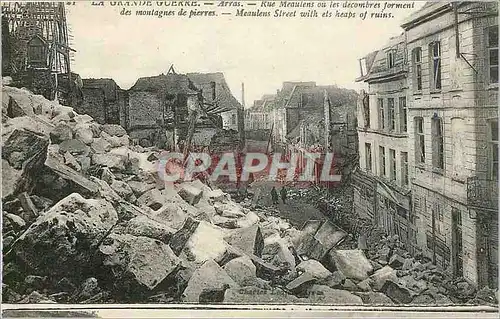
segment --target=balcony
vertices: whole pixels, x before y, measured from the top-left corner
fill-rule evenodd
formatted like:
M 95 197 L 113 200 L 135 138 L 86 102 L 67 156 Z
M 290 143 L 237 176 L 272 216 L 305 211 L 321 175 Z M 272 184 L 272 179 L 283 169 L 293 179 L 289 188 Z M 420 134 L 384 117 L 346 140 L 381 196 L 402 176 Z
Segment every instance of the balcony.
M 492 180 L 481 179 L 477 177 L 471 177 L 467 179 L 467 202 L 469 206 L 477 208 L 486 209 L 498 210 L 498 181 Z

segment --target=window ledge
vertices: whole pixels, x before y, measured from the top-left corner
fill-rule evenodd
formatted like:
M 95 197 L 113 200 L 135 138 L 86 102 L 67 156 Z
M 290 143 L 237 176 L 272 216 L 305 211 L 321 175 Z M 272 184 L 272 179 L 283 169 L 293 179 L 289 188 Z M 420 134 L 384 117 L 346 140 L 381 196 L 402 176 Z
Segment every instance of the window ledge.
M 451 177 L 452 181 L 462 184 L 465 184 L 465 180 L 463 179 L 457 178 L 459 177 L 452 177 L 452 179 Z
M 412 94 L 415 96 L 422 96 L 423 95 L 422 91 L 416 91 Z
M 434 90 L 430 90 L 430 94 L 433 95 L 433 94 L 436 95 L 442 93 L 441 89 L 432 89 Z
M 440 168 L 433 167 L 432 170 L 433 173 L 439 175 L 443 176 L 444 170 Z
M 423 163 L 416 163 L 415 166 L 416 168 L 421 170 L 425 170 L 425 164 Z
M 457 88 L 453 89 L 450 89 L 448 92 L 452 93 L 457 92 L 461 92 L 465 91 L 461 88 Z
M 499 86 L 499 84 L 497 83 L 492 83 L 488 85 L 487 90 L 498 90 Z

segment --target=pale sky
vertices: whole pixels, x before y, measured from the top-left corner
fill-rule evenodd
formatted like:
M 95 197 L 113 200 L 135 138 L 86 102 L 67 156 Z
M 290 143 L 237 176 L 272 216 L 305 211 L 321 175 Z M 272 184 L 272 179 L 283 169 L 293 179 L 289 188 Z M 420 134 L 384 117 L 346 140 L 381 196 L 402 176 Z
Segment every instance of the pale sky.
M 389 37 L 401 34 L 400 21 L 410 14 L 412 10 L 394 10 L 395 19 L 368 19 L 363 21 L 359 19 L 295 18 L 263 18 L 220 16 L 215 18 L 205 17 L 187 18 L 119 16 L 120 8 L 116 6 L 94 7 L 87 1 L 77 1 L 75 7 L 67 7 L 67 17 L 73 39 L 72 46 L 77 51 L 74 55 L 73 70 L 85 78 L 111 77 L 124 89 L 131 87 L 139 77 L 156 75 L 167 72 L 172 63 L 178 73 L 199 72 L 223 72 L 234 96 L 241 101 L 241 83 L 245 82 L 245 101 L 247 107 L 264 94 L 276 93 L 283 81 L 315 81 L 321 85 L 335 84 L 341 87 L 358 89 L 360 85 L 353 82 L 359 75 L 359 58 L 383 46 Z M 415 2 L 415 10 L 419 9 L 425 2 Z

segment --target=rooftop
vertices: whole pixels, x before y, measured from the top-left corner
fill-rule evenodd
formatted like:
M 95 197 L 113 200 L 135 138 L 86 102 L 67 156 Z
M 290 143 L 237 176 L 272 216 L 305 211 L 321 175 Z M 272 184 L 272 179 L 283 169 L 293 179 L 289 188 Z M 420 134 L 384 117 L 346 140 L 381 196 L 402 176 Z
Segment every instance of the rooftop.
M 224 74 L 220 72 L 214 73 L 188 73 L 187 76 L 202 92 L 204 99 L 209 103 L 213 103 L 211 83 L 215 81 L 216 85 L 215 95 L 216 97 L 216 105 L 212 106 L 206 106 L 208 111 L 217 113 L 235 110 L 241 105 L 233 95 L 225 79 Z

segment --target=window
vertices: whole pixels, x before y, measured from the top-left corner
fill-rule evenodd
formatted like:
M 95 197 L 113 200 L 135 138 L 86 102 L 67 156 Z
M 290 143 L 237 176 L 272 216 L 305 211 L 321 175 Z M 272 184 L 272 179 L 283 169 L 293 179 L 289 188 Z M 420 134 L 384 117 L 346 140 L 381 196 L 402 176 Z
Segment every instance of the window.
M 236 123 L 236 114 L 232 114 L 231 117 L 231 125 L 235 125 Z
M 29 41 L 28 46 L 28 63 L 33 66 L 38 67 L 44 67 L 46 64 L 46 45 L 45 40 L 38 36 L 35 36 Z
M 443 228 L 444 218 L 443 211 L 441 205 L 437 202 L 436 202 L 433 204 L 432 211 L 435 221 L 435 231 L 439 234 L 443 234 L 444 226 Z
M 422 63 L 421 65 L 422 59 L 422 51 L 420 47 L 416 47 L 418 48 L 413 49 L 412 54 L 413 67 L 414 77 L 414 84 L 413 86 L 415 90 L 420 91 L 422 90 Z
M 389 170 L 390 168 L 390 180 L 392 181 L 396 181 L 396 154 L 395 150 L 391 149 L 389 151 L 390 161 L 389 166 L 390 164 Z
M 388 119 L 389 131 L 394 131 L 395 129 L 395 109 L 394 98 L 388 98 Z
M 395 51 L 393 50 L 389 51 L 387 53 L 388 68 L 393 68 L 395 65 Z
M 441 51 L 440 42 L 434 42 L 429 45 L 429 50 L 431 62 L 431 89 L 436 90 L 440 90 L 441 88 Z
M 367 172 L 371 172 L 372 170 L 372 159 L 371 144 L 369 143 L 365 143 L 365 158 L 366 170 Z
M 370 126 L 370 99 L 368 94 L 365 94 L 363 97 L 363 104 L 364 116 L 364 120 L 365 128 L 369 128 Z
M 379 162 L 380 168 L 379 175 L 381 176 L 385 176 L 386 174 L 386 170 L 385 155 L 385 151 L 384 147 L 380 146 L 379 147 Z
M 498 121 L 494 121 L 490 122 L 490 139 L 489 137 L 490 147 L 490 178 L 494 180 L 498 180 L 498 125 Z
M 421 164 L 425 163 L 425 142 L 424 127 L 423 118 L 419 117 L 416 117 L 414 122 L 415 124 L 415 132 L 416 140 L 415 138 L 416 143 L 415 150 L 415 160 L 417 164 Z
M 399 106 L 400 126 L 400 132 L 407 132 L 407 110 L 406 97 L 400 97 L 399 100 Z
M 432 120 L 432 159 L 433 167 L 441 170 L 444 169 L 443 138 L 442 125 L 442 121 L 440 118 L 434 117 Z
M 489 77 L 489 83 L 498 83 L 498 71 L 499 73 L 498 64 L 498 26 L 493 26 L 488 28 L 488 63 L 489 71 L 488 69 Z
M 382 98 L 379 98 L 377 101 L 379 112 L 379 129 L 383 130 L 384 128 L 385 130 L 385 115 L 384 102 Z
M 408 153 L 406 152 L 402 152 L 400 153 L 401 157 L 401 182 L 403 186 L 407 186 L 409 184 L 408 171 Z

